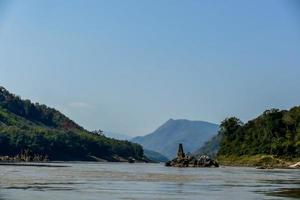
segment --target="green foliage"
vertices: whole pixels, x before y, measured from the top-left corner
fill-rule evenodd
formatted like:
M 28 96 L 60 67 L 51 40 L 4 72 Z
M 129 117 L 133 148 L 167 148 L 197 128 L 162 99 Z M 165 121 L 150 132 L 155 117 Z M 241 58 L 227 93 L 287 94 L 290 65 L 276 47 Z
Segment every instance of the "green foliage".
M 33 104 L 30 100 L 22 100 L 20 97 L 10 93 L 4 88 L 0 86 L 0 107 L 16 115 L 24 118 L 38 124 L 42 124 L 49 127 L 56 128 L 73 129 L 71 128 L 83 129 L 81 127 L 58 111 L 52 108 L 50 108 L 45 105 L 41 105 L 37 103 Z
M 91 157 L 97 157 L 113 161 L 115 156 L 126 158 L 133 157 L 136 159 L 143 159 L 143 150 L 141 146 L 127 141 L 123 141 L 107 138 L 102 135 L 92 133 L 84 129 L 58 111 L 44 105 L 34 104 L 27 100 L 21 100 L 21 98 L 9 93 L 8 91 L 0 87 L 0 156 L 15 156 L 28 149 L 34 155 L 47 155 L 50 160 L 85 160 Z
M 300 156 L 300 107 L 294 107 L 288 111 L 284 110 L 273 109 L 265 111 L 262 115 L 253 120 L 250 121 L 244 125 L 239 119 L 233 117 L 224 120 L 221 124 L 220 134 L 222 138 L 220 146 L 219 156 L 224 155 L 238 155 L 236 156 L 246 155 L 267 154 L 272 155 L 294 157 Z

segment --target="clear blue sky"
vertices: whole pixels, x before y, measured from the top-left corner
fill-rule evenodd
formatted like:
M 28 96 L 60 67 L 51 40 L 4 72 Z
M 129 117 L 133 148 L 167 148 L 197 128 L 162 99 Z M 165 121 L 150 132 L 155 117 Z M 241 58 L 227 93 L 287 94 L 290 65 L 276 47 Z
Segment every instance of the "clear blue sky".
M 0 85 L 23 97 L 55 107 L 87 129 L 102 129 L 132 135 L 142 135 L 150 132 L 170 118 L 185 118 L 195 120 L 203 120 L 218 123 L 226 117 L 234 115 L 245 121 L 255 117 L 266 109 L 274 107 L 284 109 L 300 104 L 300 4 L 292 0 L 253 0 L 249 1 L 237 0 L 216 1 L 212 0 L 134 0 L 111 0 L 107 1 L 93 0 L 50 0 L 46 1 L 34 0 L 5 1 L 0 0 Z

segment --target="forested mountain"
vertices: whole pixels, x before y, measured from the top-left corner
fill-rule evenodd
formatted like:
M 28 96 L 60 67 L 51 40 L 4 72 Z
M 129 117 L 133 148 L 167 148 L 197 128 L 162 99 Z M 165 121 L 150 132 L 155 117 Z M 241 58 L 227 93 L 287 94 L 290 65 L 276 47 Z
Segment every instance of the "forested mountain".
M 15 156 L 24 151 L 29 152 L 33 155 L 40 155 L 49 157 L 50 160 L 88 160 L 95 157 L 111 161 L 117 161 L 121 158 L 125 158 L 133 157 L 136 159 L 143 159 L 143 150 L 141 146 L 127 141 L 123 141 L 107 138 L 104 136 L 93 133 L 86 130 L 55 109 L 37 103 L 33 104 L 30 100 L 23 100 L 19 97 L 12 94 L 4 88 L 0 86 L 0 156 Z
M 194 152 L 193 153 L 194 156 L 198 157 L 202 155 L 207 155 L 213 158 L 216 156 L 220 148 L 220 142 L 222 138 L 221 134 L 217 134 L 209 140 L 204 143 L 199 149 Z
M 268 110 L 258 117 L 244 124 L 238 119 L 234 117 L 226 119 L 221 123 L 220 135 L 222 133 L 222 139 L 221 141 L 219 155 L 237 155 L 235 156 L 247 155 L 266 154 L 289 157 L 300 157 L 300 106 L 294 107 L 289 110 L 282 110 L 274 109 Z
M 176 120 L 170 119 L 156 130 L 152 133 L 145 136 L 135 137 L 132 141 L 136 142 L 142 145 L 146 149 L 158 152 L 170 159 L 176 156 L 179 143 L 183 143 L 186 152 L 193 152 L 197 149 L 206 141 L 213 136 L 218 132 L 218 125 L 212 123 L 200 121 L 193 121 L 182 119 Z

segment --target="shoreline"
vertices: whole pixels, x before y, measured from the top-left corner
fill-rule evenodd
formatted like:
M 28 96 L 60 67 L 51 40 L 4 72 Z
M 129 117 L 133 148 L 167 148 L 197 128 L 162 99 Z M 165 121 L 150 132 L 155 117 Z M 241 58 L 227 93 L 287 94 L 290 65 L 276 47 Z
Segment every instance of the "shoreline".
M 9 166 L 26 167 L 60 167 L 58 168 L 64 167 L 68 167 L 70 166 L 62 165 L 52 165 L 55 163 L 47 162 L 47 165 L 45 161 L 45 163 L 37 162 L 7 162 L 1 161 L 0 164 L 0 166 Z
M 289 158 L 279 157 L 272 155 L 264 155 L 242 156 L 235 156 L 231 155 L 229 156 L 219 156 L 215 159 L 220 165 L 222 167 L 252 167 L 258 169 L 300 169 L 300 158 Z M 0 159 L 0 166 L 25 166 L 48 167 L 69 167 L 64 165 L 59 165 L 59 164 L 71 162 L 87 162 L 110 163 L 128 163 L 128 161 L 126 160 L 110 161 L 102 159 L 98 159 L 82 160 L 78 159 L 70 160 L 37 160 L 25 161 L 27 160 Z M 148 162 L 136 160 L 135 163 L 146 163 Z M 58 165 L 52 165 L 56 163 Z M 147 163 L 152 163 L 151 161 Z
M 132 161 L 138 163 L 142 163 L 142 162 L 146 163 L 151 161 L 147 159 L 136 159 L 132 157 L 126 158 L 125 158 L 115 155 L 111 157 L 102 157 L 102 158 L 94 156 L 79 157 L 71 158 L 56 160 L 51 160 L 47 155 L 46 157 L 37 155 L 38 156 L 19 155 L 15 155 L 17 156 L 0 156 L 0 163 L 39 163 L 58 162 L 119 162 L 124 163 Z
M 220 164 L 220 165 L 224 166 L 243 167 L 254 167 L 258 169 L 300 169 L 300 158 L 291 158 L 279 157 L 272 155 L 262 155 L 242 156 L 236 156 L 232 155 L 230 156 L 218 156 L 217 159 Z
M 68 160 L 66 161 L 55 161 L 39 162 L 29 161 L 31 162 L 21 161 L 0 161 L 0 166 L 6 166 L 27 167 L 71 167 L 63 164 L 74 163 L 122 163 L 126 163 L 131 164 L 127 162 L 112 162 L 108 161 L 104 162 L 100 161 L 82 161 L 76 160 L 72 161 Z M 300 170 L 300 166 L 294 167 L 287 166 L 273 165 L 274 166 L 268 165 L 259 165 L 251 164 L 231 163 L 227 163 L 221 162 L 220 167 L 239 167 L 243 168 L 243 167 L 247 168 L 264 169 L 268 170 L 269 169 L 283 169 Z M 143 163 L 148 164 L 144 162 L 137 162 L 133 164 L 138 164 Z M 147 163 L 150 164 L 163 164 L 161 163 Z M 188 167 L 191 168 L 193 167 Z

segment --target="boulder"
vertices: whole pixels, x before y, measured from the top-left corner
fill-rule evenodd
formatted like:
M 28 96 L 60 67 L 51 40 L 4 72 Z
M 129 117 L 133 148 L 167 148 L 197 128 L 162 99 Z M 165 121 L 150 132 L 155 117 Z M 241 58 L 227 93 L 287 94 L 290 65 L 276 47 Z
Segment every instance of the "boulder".
M 300 168 L 300 162 L 298 162 L 294 164 L 289 166 L 291 168 Z
M 219 167 L 219 165 L 216 161 L 211 159 L 209 156 L 205 155 L 203 155 L 198 158 L 191 156 L 185 155 L 182 144 L 179 144 L 179 148 L 178 150 L 177 157 L 172 160 L 166 162 L 165 165 L 165 166 L 172 167 Z

